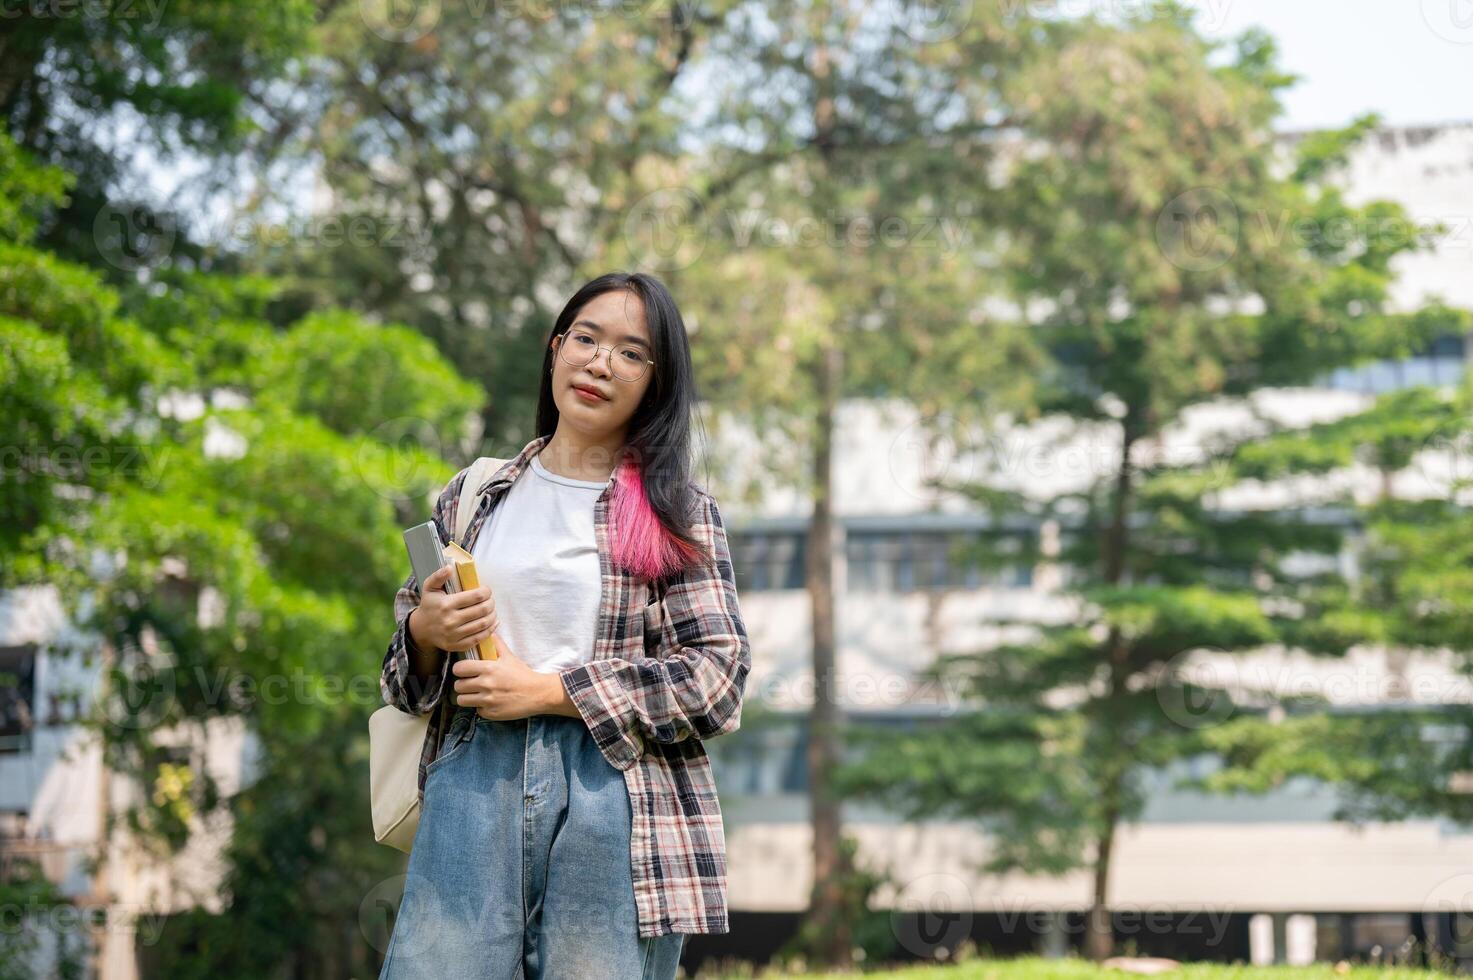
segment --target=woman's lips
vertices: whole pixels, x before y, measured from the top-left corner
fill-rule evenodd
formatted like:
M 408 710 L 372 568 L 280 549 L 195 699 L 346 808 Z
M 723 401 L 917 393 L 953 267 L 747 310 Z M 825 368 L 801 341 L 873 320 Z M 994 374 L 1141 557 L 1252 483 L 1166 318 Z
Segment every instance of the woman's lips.
M 597 402 L 605 400 L 602 396 L 588 389 L 573 385 L 573 390 L 581 397 L 586 400 L 593 402 Z

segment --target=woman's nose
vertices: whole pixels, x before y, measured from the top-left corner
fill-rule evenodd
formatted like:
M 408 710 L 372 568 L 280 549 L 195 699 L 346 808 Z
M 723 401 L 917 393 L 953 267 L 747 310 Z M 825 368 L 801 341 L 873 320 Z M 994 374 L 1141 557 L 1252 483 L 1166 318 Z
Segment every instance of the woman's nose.
M 586 366 L 591 370 L 597 367 L 604 372 L 605 377 L 611 373 L 612 348 L 608 348 L 600 347 Z M 608 351 L 607 357 L 603 352 Z

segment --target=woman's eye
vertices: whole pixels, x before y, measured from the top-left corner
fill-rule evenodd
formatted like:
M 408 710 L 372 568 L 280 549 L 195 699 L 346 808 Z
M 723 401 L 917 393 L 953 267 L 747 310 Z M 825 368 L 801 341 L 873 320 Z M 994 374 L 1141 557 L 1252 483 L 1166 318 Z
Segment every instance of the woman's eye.
M 638 351 L 631 349 L 626 349 L 621 352 L 625 358 L 633 363 L 638 363 L 643 361 L 643 356 Z
M 590 336 L 582 334 L 573 334 L 573 342 L 586 345 L 594 342 Z

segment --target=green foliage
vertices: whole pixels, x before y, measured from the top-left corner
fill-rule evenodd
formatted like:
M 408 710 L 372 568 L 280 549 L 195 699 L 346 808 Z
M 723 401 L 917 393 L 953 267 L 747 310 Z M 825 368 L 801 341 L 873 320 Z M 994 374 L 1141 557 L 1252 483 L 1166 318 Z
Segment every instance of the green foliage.
M 305 231 L 271 228 L 250 244 L 249 262 L 283 283 L 282 305 L 293 319 L 306 312 L 336 305 L 406 324 L 430 339 L 461 373 L 484 383 L 494 396 L 483 402 L 483 429 L 493 441 L 518 436 L 535 409 L 535 389 L 526 383 L 526 365 L 539 362 L 559 293 L 615 265 L 601 250 L 619 238 L 631 208 L 653 187 L 639 165 L 650 155 L 679 153 L 677 136 L 688 120 L 672 91 L 697 52 L 696 43 L 730 5 L 723 1 L 694 12 L 661 10 L 656 17 L 581 17 L 515 8 L 440 3 L 422 10 L 428 33 L 400 32 L 376 13 L 380 4 L 328 6 L 312 35 L 317 56 L 301 64 L 305 111 L 279 117 L 278 143 L 324 171 L 332 185 L 334 207 Z M 448 92 L 474 93 L 474 98 L 444 97 Z M 269 187 L 260 205 L 274 204 Z
M 131 407 L 140 407 L 147 395 L 146 386 L 166 386 L 184 381 L 182 364 L 151 335 L 132 320 L 119 314 L 119 297 L 95 272 L 25 246 L 0 245 L 0 314 L 40 323 L 64 339 L 74 365 L 95 375 Z
M 367 827 L 366 718 L 381 703 L 378 680 L 382 652 L 392 629 L 389 600 L 405 573 L 400 529 L 427 516 L 432 499 L 456 468 L 441 455 L 465 443 L 482 392 L 413 332 L 330 310 L 279 330 L 261 317 L 275 292 L 270 282 L 171 270 L 145 288 L 114 289 L 95 272 L 21 240 L 0 244 L 0 405 L 5 445 L 18 450 L 0 471 L 0 562 L 6 586 L 53 585 L 76 624 L 97 639 L 73 653 L 103 673 L 109 688 L 85 723 L 102 735 L 105 761 L 144 789 L 137 803 L 108 817 L 161 860 L 189 843 L 204 819 L 228 810 L 235 818 L 226 915 L 187 915 L 152 953 L 180 967 L 167 975 L 262 976 L 305 950 L 334 947 L 344 974 L 365 972 L 370 951 L 359 942 L 342 947 L 340 923 L 355 920 L 359 898 L 392 872 L 395 854 L 373 846 Z M 178 725 L 189 731 L 226 716 L 242 719 L 261 745 L 255 783 L 229 796 L 195 758 L 166 749 L 159 732 Z M 0 215 L 37 214 L 36 188 L 53 186 L 16 151 L 17 170 L 3 181 Z M 416 426 L 384 426 L 408 416 Z
M 875 892 L 897 884 L 892 870 L 878 871 L 861 866 L 858 860 L 858 840 L 849 835 L 842 835 L 839 840 L 841 873 L 836 878 L 835 885 L 840 895 L 837 913 L 847 925 L 854 947 L 861 951 L 864 962 L 883 962 L 894 955 L 899 947 L 891 912 L 873 907 Z M 822 960 L 827 946 L 827 937 L 816 920 L 810 918 L 800 923 L 799 930 L 773 954 L 773 962 L 794 966 Z
M 1349 154 L 1359 142 L 1376 129 L 1382 121 L 1377 114 L 1366 114 L 1356 119 L 1343 130 L 1321 130 L 1307 135 L 1299 149 L 1294 178 L 1300 181 L 1318 180 L 1335 171 L 1341 170 L 1348 162 Z
M 1118 976 L 1118 967 L 1101 965 L 1076 956 L 1062 957 L 1023 956 L 1005 959 L 985 957 L 959 964 L 902 964 L 889 969 L 864 971 L 871 980 L 1101 980 Z M 1254 966 L 1239 962 L 1230 963 L 1188 962 L 1172 969 L 1172 976 L 1187 980 L 1323 980 L 1330 976 L 1354 980 L 1436 980 L 1459 975 L 1455 964 L 1449 963 L 1432 970 L 1382 963 L 1335 966 L 1319 963 L 1303 966 Z M 847 974 L 774 971 L 754 972 L 750 967 L 702 973 L 698 980 L 745 980 L 754 976 L 766 980 L 835 980 Z
M 1183 781 L 1184 786 L 1226 793 L 1264 793 L 1297 778 L 1338 786 L 1341 790 L 1334 817 L 1355 823 L 1447 818 L 1465 824 L 1473 821 L 1473 804 L 1454 777 L 1473 769 L 1473 751 L 1466 708 L 1433 707 L 1352 714 L 1325 713 L 1322 706 L 1305 706 L 1306 710 L 1275 722 L 1256 717 L 1235 718 L 1203 734 L 1211 750 L 1221 756 L 1221 769 Z
M 76 179 L 69 203 L 49 214 L 40 241 L 51 253 L 88 264 L 113 281 L 128 281 L 134 272 L 109 262 L 109 248 L 119 243 L 99 236 L 99 227 L 112 216 L 125 216 L 124 239 L 140 228 L 167 227 L 180 233 L 172 254 L 200 258 L 181 219 L 155 212 L 156 202 L 128 197 L 138 183 L 133 149 L 146 145 L 153 160 L 169 162 L 184 154 L 217 158 L 261 143 L 258 132 L 270 88 L 286 74 L 292 61 L 310 51 L 310 32 L 318 7 L 312 0 L 288 0 L 264 5 L 243 0 L 144 2 L 133 0 L 21 3 L 7 10 L 0 46 L 0 130 L 38 161 L 61 167 Z M 226 188 L 235 179 L 235 169 L 221 166 L 198 183 Z
M 262 364 L 261 401 L 316 417 L 339 434 L 369 433 L 387 421 L 424 423 L 434 431 L 457 431 L 465 427 L 470 409 L 485 402 L 485 393 L 478 384 L 460 378 L 452 364 L 439 356 L 430 340 L 408 327 L 385 327 L 370 331 L 357 316 L 340 310 L 304 317 L 272 351 L 271 358 Z
M 70 175 L 60 168 L 38 166 L 4 133 L 0 131 L 0 241 L 27 242 L 34 237 L 40 221 L 49 210 L 62 204 L 73 181 Z
M 6 927 L 0 930 L 0 980 L 33 980 L 32 962 L 44 962 L 55 968 L 49 975 L 60 980 L 78 980 L 87 975 L 87 954 L 79 939 L 80 930 L 60 928 L 58 916 L 66 916 L 71 908 L 71 902 L 58 887 L 46 878 L 38 861 L 19 855 L 8 855 L 6 859 L 5 875 L 0 875 L 0 907 L 6 910 Z M 41 946 L 40 934 L 47 931 L 57 948 L 54 958 L 33 960 Z
M 1473 632 L 1468 626 L 1473 608 L 1473 521 L 1464 502 L 1473 389 L 1467 380 L 1451 390 L 1415 388 L 1384 395 L 1366 410 L 1242 447 L 1233 465 L 1255 479 L 1323 477 L 1310 502 L 1349 514 L 1353 527 L 1343 547 L 1358 567 L 1353 580 L 1321 583 L 1309 597 L 1315 608 L 1293 640 L 1310 651 L 1387 650 L 1392 658 L 1420 654 L 1450 659 L 1457 677 L 1473 672 Z M 1235 719 L 1208 734 L 1225 767 L 1202 780 L 1203 787 L 1236 792 L 1262 792 L 1295 777 L 1317 780 L 1340 787 L 1337 817 L 1350 820 L 1395 820 L 1413 817 L 1444 817 L 1463 823 L 1473 822 L 1473 803 L 1457 781 L 1473 769 L 1473 716 L 1455 692 L 1418 682 L 1410 671 L 1404 680 L 1389 672 L 1382 688 L 1368 692 L 1386 703 L 1380 712 L 1338 712 L 1323 703 L 1289 700 L 1290 716 L 1273 722 L 1251 717 Z M 1372 474 L 1377 493 L 1369 499 L 1354 498 L 1339 477 L 1355 466 Z M 1465 330 L 1466 315 L 1455 316 Z

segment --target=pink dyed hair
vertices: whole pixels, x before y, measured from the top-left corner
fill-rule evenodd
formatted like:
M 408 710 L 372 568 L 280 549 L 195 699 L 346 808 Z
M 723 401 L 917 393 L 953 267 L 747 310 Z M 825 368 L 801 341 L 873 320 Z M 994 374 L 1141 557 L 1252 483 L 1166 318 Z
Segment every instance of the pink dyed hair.
M 700 550 L 672 534 L 661 521 L 648 500 L 639 465 L 633 457 L 627 455 L 616 468 L 610 511 L 612 556 L 615 563 L 641 578 L 652 580 L 664 577 L 706 558 Z

